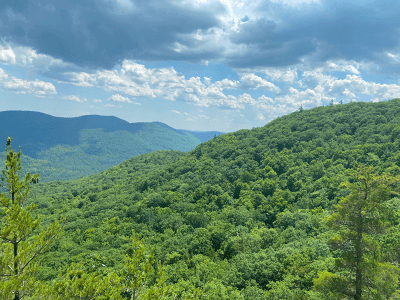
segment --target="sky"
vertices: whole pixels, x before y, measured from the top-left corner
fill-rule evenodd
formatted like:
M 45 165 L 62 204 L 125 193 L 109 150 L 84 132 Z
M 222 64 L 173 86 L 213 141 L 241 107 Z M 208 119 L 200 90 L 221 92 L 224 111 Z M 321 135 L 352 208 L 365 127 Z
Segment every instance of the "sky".
M 0 110 L 23 110 L 38 111 L 60 117 L 74 117 L 90 114 L 115 116 L 130 122 L 146 122 L 159 121 L 178 129 L 228 132 L 262 126 L 280 116 L 296 111 L 301 105 L 304 109 L 354 101 L 377 102 L 400 97 L 400 1 L 377 1 L 287 0 L 143 0 L 16 0 L 0 2 Z

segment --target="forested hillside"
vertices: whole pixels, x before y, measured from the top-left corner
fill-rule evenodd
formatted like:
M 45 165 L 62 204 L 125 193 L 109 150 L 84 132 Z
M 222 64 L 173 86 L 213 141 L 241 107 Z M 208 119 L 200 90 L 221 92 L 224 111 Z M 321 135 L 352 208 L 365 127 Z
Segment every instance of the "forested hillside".
M 5 140 L 8 136 L 12 137 L 15 144 L 21 146 L 24 157 L 22 168 L 23 172 L 27 171 L 40 173 L 42 182 L 76 179 L 103 171 L 124 161 L 134 156 L 158 150 L 177 150 L 187 152 L 193 149 L 199 144 L 221 133 L 217 132 L 190 132 L 183 130 L 178 130 L 160 122 L 142 123 L 130 123 L 116 117 L 93 115 L 89 115 L 72 118 L 54 117 L 43 113 L 28 111 L 5 111 L 0 113 L 0 140 Z
M 350 213 L 352 200 L 355 204 L 365 184 L 375 200 L 385 196 L 386 184 L 394 177 L 373 175 L 361 168 L 356 176 L 354 166 L 372 166 L 376 174 L 400 175 L 400 98 L 388 102 L 372 103 L 353 103 L 298 111 L 275 120 L 261 128 L 220 135 L 198 146 L 187 154 L 171 151 L 154 152 L 130 159 L 104 172 L 74 181 L 40 183 L 30 190 L 30 200 L 38 205 L 36 213 L 41 214 L 43 226 L 65 215 L 65 234 L 44 257 L 36 279 L 50 282 L 71 263 L 81 263 L 88 268 L 92 263 L 92 257 L 98 254 L 105 266 L 119 273 L 124 267 L 123 257 L 136 251 L 130 242 L 132 230 L 143 235 L 147 247 L 155 249 L 155 258 L 163 268 L 172 299 L 180 299 L 189 294 L 202 299 L 355 299 L 352 295 L 358 291 L 347 283 L 346 295 L 331 288 L 346 286 L 341 276 L 352 279 L 351 268 L 343 264 L 351 259 L 346 255 L 358 247 L 345 239 L 351 225 L 338 226 L 341 214 Z M 361 287 L 365 290 L 362 299 L 395 299 L 398 282 L 396 269 L 399 262 L 399 217 L 400 199 L 389 192 L 384 204 L 371 204 L 365 213 L 355 213 L 343 224 L 350 224 L 367 214 L 366 223 L 375 221 L 364 235 L 368 238 L 362 263 L 369 282 Z M 334 206 L 344 198 L 339 207 Z

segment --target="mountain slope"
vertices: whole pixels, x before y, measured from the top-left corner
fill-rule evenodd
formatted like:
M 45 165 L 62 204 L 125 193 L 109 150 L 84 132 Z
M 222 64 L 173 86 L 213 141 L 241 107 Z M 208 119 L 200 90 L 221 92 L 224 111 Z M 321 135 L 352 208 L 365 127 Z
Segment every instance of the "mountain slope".
M 13 144 L 21 146 L 23 154 L 28 157 L 24 160 L 23 168 L 32 173 L 36 172 L 40 173 L 40 180 L 44 181 L 76 179 L 83 176 L 87 176 L 107 169 L 137 155 L 159 150 L 176 150 L 188 152 L 204 140 L 204 135 L 199 138 L 187 131 L 174 129 L 165 124 L 159 122 L 147 123 L 130 123 L 115 117 L 107 116 L 89 115 L 73 118 L 60 118 L 37 112 L 23 111 L 6 111 L 0 113 L 0 139 L 5 141 L 8 136 L 13 137 Z
M 189 290 L 199 287 L 206 293 L 218 295 L 212 299 L 234 298 L 239 299 L 300 299 L 310 292 L 318 272 L 331 269 L 337 252 L 331 251 L 326 241 L 333 234 L 321 223 L 321 219 L 332 212 L 333 206 L 349 192 L 340 188 L 340 183 L 349 180 L 353 166 L 360 164 L 372 165 L 378 173 L 390 172 L 400 175 L 400 98 L 388 102 L 374 103 L 352 103 L 297 112 L 277 119 L 263 127 L 218 136 L 165 165 L 160 165 L 156 157 L 148 159 L 147 165 L 151 166 L 154 160 L 155 166 L 143 172 L 136 165 L 139 160 L 146 161 L 146 155 L 134 158 L 99 174 L 69 182 L 40 184 L 32 189 L 32 201 L 38 203 L 45 222 L 63 215 L 67 218 L 66 235 L 46 258 L 41 278 L 50 279 L 66 262 L 81 261 L 88 262 L 88 255 L 93 252 L 101 254 L 109 264 L 117 270 L 121 267 L 119 258 L 130 251 L 127 237 L 133 229 L 143 234 L 148 244 L 156 249 L 157 258 L 161 260 L 166 270 L 169 283 Z M 395 240 L 399 232 L 398 221 L 392 220 L 391 232 L 382 244 L 382 250 Z M 393 198 L 389 205 L 400 208 L 400 198 Z M 317 294 L 313 299 L 322 299 Z

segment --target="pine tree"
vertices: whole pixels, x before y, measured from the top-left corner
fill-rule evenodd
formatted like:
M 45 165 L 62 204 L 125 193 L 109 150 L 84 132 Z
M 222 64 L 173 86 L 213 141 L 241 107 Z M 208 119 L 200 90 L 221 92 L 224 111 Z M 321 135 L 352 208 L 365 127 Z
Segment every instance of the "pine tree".
M 0 193 L 0 298 L 18 300 L 31 292 L 35 283 L 35 274 L 38 269 L 40 255 L 44 253 L 51 245 L 54 238 L 59 237 L 62 232 L 60 224 L 56 221 L 46 230 L 37 233 L 40 221 L 40 218 L 34 218 L 31 213 L 36 206 L 34 203 L 27 205 L 27 199 L 30 188 L 30 184 L 38 183 L 39 175 L 37 174 L 31 176 L 28 171 L 22 181 L 20 180 L 21 166 L 21 146 L 18 153 L 14 152 L 11 146 L 11 138 L 9 137 L 6 144 L 6 153 L 5 170 L 3 170 L 2 185 L 2 189 L 6 193 Z
M 340 254 L 335 263 L 335 272 L 333 273 L 327 271 L 320 273 L 318 277 L 314 282 L 316 288 L 328 299 L 352 299 L 356 300 L 367 299 L 389 299 L 396 291 L 400 269 L 396 266 L 382 260 L 380 245 L 377 238 L 383 234 L 387 225 L 386 221 L 392 212 L 385 203 L 391 196 L 400 180 L 400 176 L 380 175 L 373 173 L 372 167 L 359 167 L 353 175 L 357 179 L 355 183 L 345 183 L 341 185 L 350 190 L 350 194 L 341 200 L 336 207 L 337 211 L 327 218 L 327 225 L 335 231 L 335 235 L 330 241 L 330 245 Z

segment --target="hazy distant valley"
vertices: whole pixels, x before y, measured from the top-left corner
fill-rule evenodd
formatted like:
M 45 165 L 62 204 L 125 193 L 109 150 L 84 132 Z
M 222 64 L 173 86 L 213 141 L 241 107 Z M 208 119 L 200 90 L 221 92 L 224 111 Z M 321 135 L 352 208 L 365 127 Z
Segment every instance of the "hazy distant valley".
M 221 132 L 196 132 L 174 129 L 165 124 L 159 122 L 145 123 L 129 123 L 116 117 L 90 115 L 73 118 L 65 118 L 55 117 L 38 112 L 24 111 L 6 111 L 0 113 L 0 140 L 5 141 L 8 136 L 12 137 L 15 145 L 21 146 L 23 155 L 23 171 L 28 170 L 32 173 L 39 173 L 41 182 L 75 179 L 101 172 L 134 156 L 158 150 L 175 150 L 185 152 L 192 150 L 199 144 L 221 134 Z

